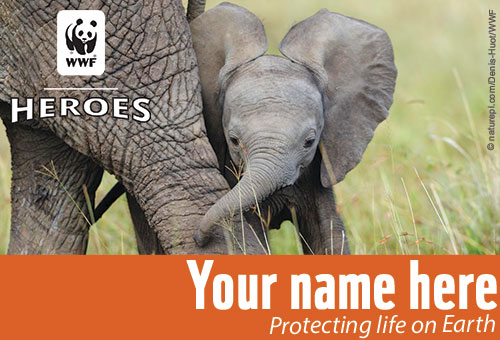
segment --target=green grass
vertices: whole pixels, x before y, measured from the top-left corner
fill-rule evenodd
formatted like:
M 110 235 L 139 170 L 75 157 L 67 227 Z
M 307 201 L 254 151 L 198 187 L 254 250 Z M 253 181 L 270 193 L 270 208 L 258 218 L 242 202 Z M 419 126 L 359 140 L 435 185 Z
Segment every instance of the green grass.
M 290 221 L 285 221 L 280 224 L 280 229 L 273 229 L 269 230 L 268 234 L 269 242 L 271 249 L 271 253 L 275 255 L 303 255 L 304 253 L 303 248 L 297 227 Z
M 8 245 L 10 220 L 10 182 L 11 178 L 10 155 L 8 141 L 5 132 L 5 128 L 3 124 L 0 124 L 0 254 L 6 253 Z
M 361 162 L 336 188 L 338 207 L 344 219 L 352 253 L 363 254 L 500 254 L 500 159 L 499 155 L 500 141 L 496 142 L 496 151 L 486 151 L 488 89 L 486 85 L 487 71 L 487 13 L 489 8 L 494 8 L 495 1 L 384 1 L 310 0 L 306 1 L 266 0 L 233 1 L 248 8 L 262 19 L 267 31 L 271 53 L 278 54 L 277 45 L 291 25 L 313 14 L 322 7 L 376 24 L 388 32 L 393 42 L 397 67 L 399 71 L 394 103 L 387 121 L 380 125 Z M 109 254 L 136 253 L 134 237 L 124 198 L 116 203 L 91 232 L 89 246 L 89 253 Z M 10 159 L 3 126 L 0 130 L 0 253 L 4 253 L 8 243 Z M 106 176 L 98 194 L 100 198 L 113 184 L 112 176 Z M 208 8 L 212 7 L 220 1 L 208 1 Z

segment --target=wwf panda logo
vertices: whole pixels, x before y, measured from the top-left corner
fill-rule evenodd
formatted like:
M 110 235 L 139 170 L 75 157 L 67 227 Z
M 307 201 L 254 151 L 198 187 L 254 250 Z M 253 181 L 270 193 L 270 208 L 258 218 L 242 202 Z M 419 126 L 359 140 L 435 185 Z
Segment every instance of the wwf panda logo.
M 85 76 L 100 75 L 104 73 L 105 69 L 106 52 L 105 48 L 106 40 L 106 15 L 100 10 L 60 10 L 57 15 L 57 70 L 60 75 L 67 76 Z
M 97 29 L 96 31 L 97 22 L 94 20 L 87 21 L 85 22 L 81 19 L 77 19 L 76 22 L 71 24 L 67 27 L 65 36 L 66 38 L 66 44 L 69 50 L 72 51 L 76 50 L 77 53 L 81 55 L 85 55 L 94 51 L 96 45 L 97 35 Z

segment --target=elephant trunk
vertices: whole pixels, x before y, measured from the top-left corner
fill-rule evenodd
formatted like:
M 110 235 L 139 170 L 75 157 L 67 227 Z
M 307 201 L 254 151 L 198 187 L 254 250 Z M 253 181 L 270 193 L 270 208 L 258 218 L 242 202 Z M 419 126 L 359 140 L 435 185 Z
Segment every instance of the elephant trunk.
M 199 229 L 195 235 L 195 239 L 199 246 L 205 245 L 208 242 L 211 230 L 225 218 L 247 211 L 265 199 L 275 191 L 289 184 L 290 184 L 293 172 L 285 162 L 276 158 L 272 158 L 260 155 L 249 159 L 247 163 L 245 174 L 233 189 L 226 194 L 211 207 L 202 219 Z

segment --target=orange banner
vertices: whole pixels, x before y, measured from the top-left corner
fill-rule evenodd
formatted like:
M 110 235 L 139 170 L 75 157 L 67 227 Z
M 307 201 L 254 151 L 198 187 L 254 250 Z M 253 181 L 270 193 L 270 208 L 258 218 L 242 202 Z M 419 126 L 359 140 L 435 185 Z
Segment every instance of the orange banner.
M 2 277 L 0 284 L 1 303 L 0 336 L 5 339 L 128 339 L 168 338 L 189 339 L 197 337 L 225 339 L 257 339 L 267 336 L 286 339 L 307 337 L 316 338 L 365 339 L 397 338 L 402 339 L 497 339 L 500 333 L 497 280 L 500 276 L 499 256 L 222 256 L 81 256 L 5 256 L 0 258 Z

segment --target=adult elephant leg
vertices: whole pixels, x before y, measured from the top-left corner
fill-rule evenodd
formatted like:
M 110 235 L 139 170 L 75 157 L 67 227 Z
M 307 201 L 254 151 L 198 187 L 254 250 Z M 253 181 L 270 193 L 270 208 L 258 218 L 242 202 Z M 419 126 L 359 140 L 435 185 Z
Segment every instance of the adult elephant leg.
M 93 204 L 95 193 L 102 176 L 102 169 L 87 157 L 72 149 L 50 132 L 25 126 L 6 123 L 8 137 L 11 145 L 12 165 L 12 181 L 11 198 L 12 210 L 10 242 L 8 254 L 84 254 L 87 248 L 89 225 L 87 221 L 89 215 L 83 189 L 83 184 L 87 186 L 89 196 Z M 56 172 L 48 175 L 47 170 Z
M 133 223 L 137 244 L 139 254 L 165 254 L 165 251 L 163 249 L 155 231 L 150 227 L 144 214 L 144 213 L 133 196 L 127 193 L 127 198 L 129 209 Z
M 226 238 L 220 227 L 208 247 L 198 248 L 193 240 L 193 235 L 206 211 L 226 192 L 229 187 L 217 168 L 217 160 L 207 138 L 203 119 L 199 76 L 196 57 L 192 46 L 190 30 L 181 0 L 147 0 L 105 1 L 98 7 L 106 15 L 106 69 L 104 75 L 92 77 L 62 77 L 56 71 L 56 42 L 53 38 L 56 27 L 57 12 L 63 9 L 74 10 L 95 9 L 95 1 L 55 1 L 48 7 L 44 1 L 19 0 L 0 2 L 0 49 L 0 77 L 5 79 L 0 90 L 0 101 L 9 102 L 11 97 L 26 98 L 35 97 L 34 119 L 42 126 L 51 131 L 71 147 L 94 160 L 107 171 L 115 176 L 134 197 L 141 208 L 148 223 L 156 232 L 164 250 L 171 254 L 228 253 Z M 112 118 L 111 113 L 102 117 L 93 117 L 86 115 L 57 115 L 49 119 L 39 119 L 37 98 L 55 96 L 58 104 L 61 97 L 70 97 L 80 100 L 79 112 L 83 112 L 83 103 L 89 96 L 105 98 L 110 104 L 113 97 L 129 97 L 128 120 Z M 132 109 L 132 100 L 147 97 L 148 114 Z M 247 253 L 262 253 L 258 240 L 247 238 L 253 247 L 247 246 Z M 93 87 L 94 91 L 75 91 L 70 88 Z M 68 88 L 63 91 L 47 92 L 44 88 Z M 102 88 L 117 88 L 113 92 L 97 90 Z

